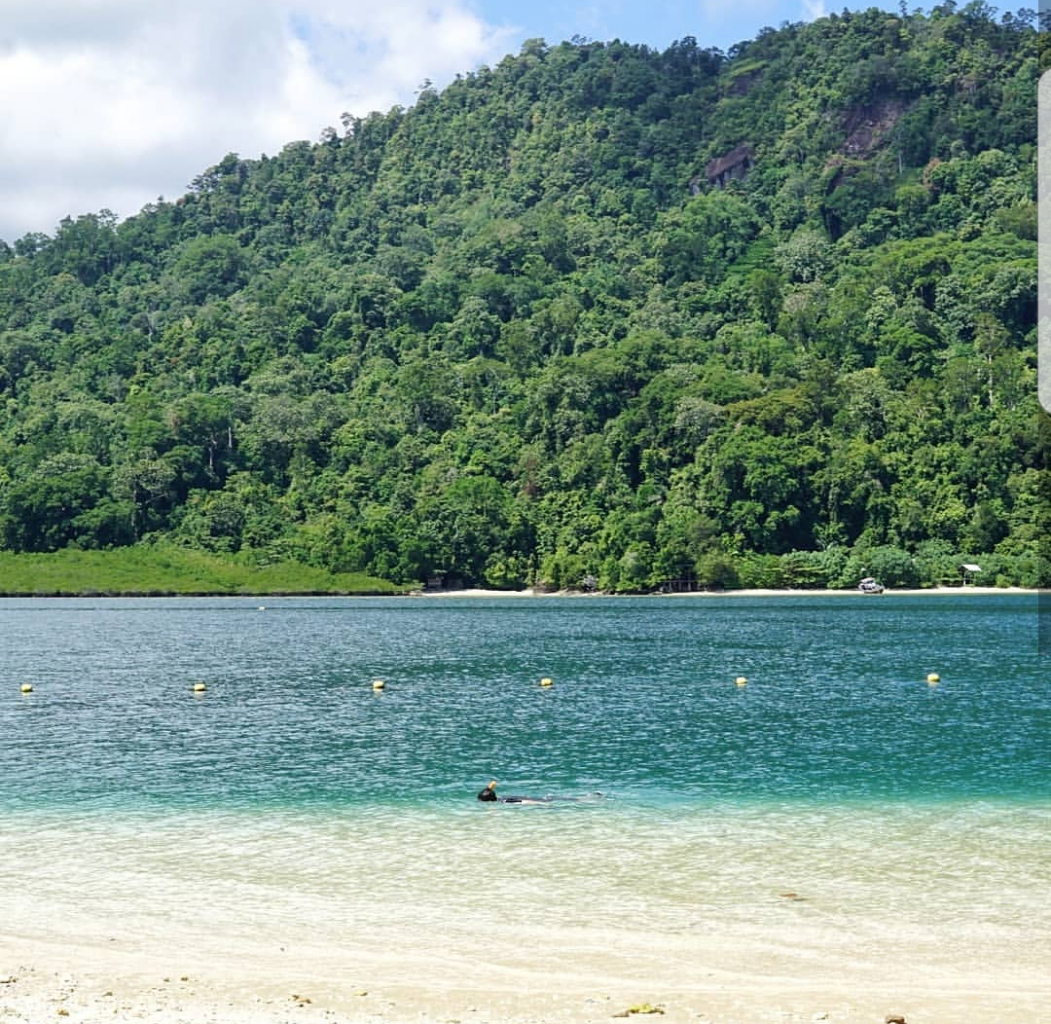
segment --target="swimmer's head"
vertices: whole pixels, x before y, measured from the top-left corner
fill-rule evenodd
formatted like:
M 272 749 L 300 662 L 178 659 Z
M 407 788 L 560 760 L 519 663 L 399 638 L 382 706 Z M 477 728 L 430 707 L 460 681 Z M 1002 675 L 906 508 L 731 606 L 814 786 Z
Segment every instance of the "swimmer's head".
M 495 790 L 497 786 L 497 780 L 491 780 L 488 784 L 487 789 L 491 790 Z

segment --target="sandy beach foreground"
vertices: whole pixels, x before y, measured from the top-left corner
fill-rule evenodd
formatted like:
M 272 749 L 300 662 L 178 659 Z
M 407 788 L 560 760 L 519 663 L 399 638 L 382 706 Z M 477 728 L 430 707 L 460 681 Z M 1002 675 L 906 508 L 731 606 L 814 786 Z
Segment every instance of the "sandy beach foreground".
M 692 944 L 688 957 L 698 968 L 692 977 L 673 976 L 685 952 L 671 942 L 665 958 L 654 948 L 649 980 L 617 975 L 616 962 L 624 952 L 624 936 L 609 935 L 610 946 L 583 957 L 560 957 L 557 934 L 550 935 L 550 950 L 524 949 L 517 964 L 495 964 L 482 957 L 467 977 L 436 948 L 429 954 L 391 950 L 303 950 L 301 956 L 257 957 L 217 964 L 180 951 L 168 954 L 0 941 L 0 962 L 10 966 L 0 979 L 0 1021 L 35 1023 L 56 1020 L 94 1024 L 117 1021 L 163 1024 L 278 1024 L 314 1021 L 341 1024 L 384 1024 L 406 1021 L 434 1024 L 477 1022 L 590 1024 L 615 1019 L 660 1019 L 671 1024 L 789 1024 L 812 1021 L 877 1024 L 896 1014 L 913 1024 L 1032 1024 L 1051 1015 L 1051 984 L 1036 971 L 984 965 L 978 949 L 974 959 L 908 964 L 909 953 L 888 921 L 886 953 L 861 964 L 833 954 L 820 963 L 786 962 L 774 951 L 736 949 L 737 969 L 705 969 L 705 965 L 728 961 L 717 934 Z M 791 936 L 771 936 L 771 947 Z
M 462 1021 L 519 1023 L 548 1021 L 578 1024 L 660 1014 L 668 1023 L 692 1021 L 732 1024 L 809 1021 L 878 1022 L 899 1013 L 911 1024 L 1028 1024 L 1048 1018 L 1051 996 L 1045 979 L 974 970 L 974 964 L 903 972 L 899 963 L 880 981 L 877 964 L 866 965 L 863 979 L 842 963 L 839 976 L 827 967 L 792 977 L 767 975 L 760 967 L 750 973 L 709 972 L 689 985 L 658 975 L 650 982 L 619 982 L 599 966 L 560 961 L 555 953 L 547 969 L 525 957 L 517 970 L 497 970 L 480 961 L 474 978 L 422 984 L 412 979 L 431 976 L 435 966 L 387 952 L 380 964 L 344 963 L 336 976 L 309 963 L 291 971 L 287 964 L 258 962 L 220 974 L 184 955 L 164 958 L 117 956 L 98 950 L 34 950 L 35 966 L 3 949 L 3 961 L 19 965 L 1 981 L 0 1018 L 35 1023 L 59 1018 L 91 1024 L 106 1021 L 145 1021 L 154 1024 L 331 1021 L 365 1023 L 410 1021 L 434 1024 Z

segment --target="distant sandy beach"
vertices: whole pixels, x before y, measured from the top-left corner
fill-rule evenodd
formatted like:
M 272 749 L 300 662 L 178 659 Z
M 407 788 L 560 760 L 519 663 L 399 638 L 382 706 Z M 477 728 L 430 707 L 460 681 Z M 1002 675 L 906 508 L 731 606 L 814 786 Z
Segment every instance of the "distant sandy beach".
M 545 591 L 529 588 L 518 590 L 463 589 L 459 590 L 427 590 L 414 592 L 412 596 L 440 598 L 518 598 L 541 597 L 586 597 L 590 598 L 640 596 L 710 599 L 744 597 L 865 597 L 872 599 L 900 596 L 948 596 L 1010 594 L 1038 594 L 1036 589 L 972 586 L 962 587 L 939 587 L 919 589 L 887 589 L 880 595 L 865 595 L 854 589 L 741 589 L 679 592 L 664 594 L 630 595 L 615 595 L 602 592 L 562 591 Z

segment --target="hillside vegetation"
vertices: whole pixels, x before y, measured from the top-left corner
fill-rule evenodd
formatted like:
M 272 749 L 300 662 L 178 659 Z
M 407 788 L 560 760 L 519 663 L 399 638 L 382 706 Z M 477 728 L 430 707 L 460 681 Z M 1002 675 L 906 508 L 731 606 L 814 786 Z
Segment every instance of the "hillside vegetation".
M 55 233 L 0 243 L 0 546 L 11 553 L 173 544 L 253 564 L 293 562 L 407 584 L 436 577 L 466 585 L 576 587 L 631 591 L 683 585 L 852 585 L 870 573 L 892 586 L 958 580 L 960 561 L 980 561 L 986 581 L 1034 586 L 1049 581 L 1045 424 L 1036 400 L 1036 84 L 1049 43 L 1026 12 L 1001 17 L 984 3 L 947 3 L 926 14 L 846 13 L 769 31 L 725 54 L 685 37 L 663 52 L 619 42 L 526 43 L 518 55 L 461 77 L 440 92 L 425 83 L 413 107 L 356 118 L 255 161 L 231 154 L 193 180 L 185 197 L 159 201 L 119 224 L 107 211 L 64 220 Z

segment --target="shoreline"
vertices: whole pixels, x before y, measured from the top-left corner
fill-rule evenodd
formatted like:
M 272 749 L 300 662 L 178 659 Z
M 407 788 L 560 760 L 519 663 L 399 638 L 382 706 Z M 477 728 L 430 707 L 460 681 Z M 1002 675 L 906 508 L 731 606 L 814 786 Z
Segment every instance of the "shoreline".
M 587 592 L 571 590 L 555 591 L 538 591 L 532 588 L 510 591 L 469 588 L 454 590 L 415 591 L 408 595 L 417 598 L 581 598 L 595 599 L 610 598 L 616 599 L 645 597 L 686 599 L 693 598 L 705 599 L 745 597 L 864 597 L 871 600 L 888 597 L 987 595 L 1036 595 L 1041 592 L 1036 589 L 1016 587 L 956 586 L 946 587 L 886 589 L 882 594 L 865 594 L 855 589 L 816 589 L 786 588 L 772 589 L 750 588 L 703 591 L 687 591 L 668 593 L 634 593 L 616 594 L 605 592 Z
M 496 599 L 564 599 L 615 600 L 647 598 L 702 599 L 808 597 L 831 598 L 862 597 L 872 600 L 891 597 L 1023 595 L 1038 595 L 1043 592 L 1036 588 L 981 586 L 943 586 L 926 588 L 888 588 L 881 594 L 864 594 L 855 589 L 753 588 L 687 591 L 664 593 L 651 592 L 615 593 L 600 591 L 589 592 L 574 590 L 547 591 L 530 588 L 507 590 L 476 588 L 441 590 L 408 590 L 391 593 L 322 591 L 273 591 L 232 593 L 227 591 L 114 591 L 0 592 L 0 602 L 8 600 L 105 600 L 128 599 L 157 600 L 215 598 L 239 600 L 328 599 L 367 599 L 371 600 L 412 599 L 456 599 L 473 598 Z
M 35 882 L 13 891 L 0 932 L 0 1021 L 22 1024 L 64 1019 L 71 1024 L 608 1024 L 618 1018 L 662 1018 L 664 1024 L 878 1024 L 894 1013 L 912 1024 L 1030 1024 L 1051 1015 L 1051 981 L 1046 972 L 1051 923 L 1041 907 L 1030 907 L 1047 807 L 1020 819 L 1008 811 L 970 820 L 986 839 L 974 844 L 956 810 L 903 818 L 814 812 L 804 823 L 787 811 L 768 821 L 746 812 L 652 847 L 653 829 L 568 834 L 548 818 L 474 814 L 476 829 L 430 832 L 423 865 L 397 823 L 358 846 L 364 833 L 264 821 L 266 838 L 249 831 L 216 832 L 198 825 L 154 830 L 77 827 L 40 831 L 30 824 L 3 845 L 6 861 Z M 1002 860 L 998 878 L 973 865 L 977 852 Z M 670 876 L 685 870 L 692 880 L 684 891 Z M 645 894 L 654 874 L 667 880 Z M 587 881 L 596 871 L 605 880 L 597 888 Z M 585 848 L 576 866 L 566 862 Z

